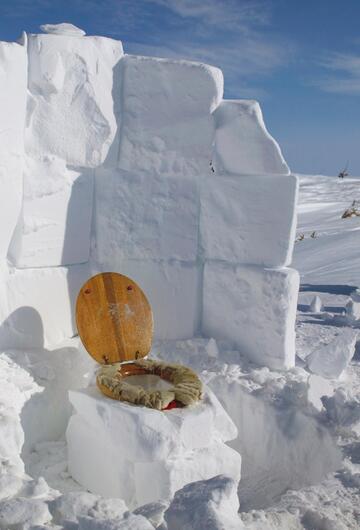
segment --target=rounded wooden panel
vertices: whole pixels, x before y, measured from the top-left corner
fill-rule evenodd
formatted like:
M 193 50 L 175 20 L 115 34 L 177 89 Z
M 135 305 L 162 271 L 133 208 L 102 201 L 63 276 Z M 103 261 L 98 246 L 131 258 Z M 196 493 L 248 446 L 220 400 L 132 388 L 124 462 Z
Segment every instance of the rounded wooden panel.
M 89 279 L 83 286 L 78 295 L 76 305 L 76 321 L 79 335 L 88 353 L 98 362 L 102 364 L 138 359 L 147 355 L 151 348 L 153 329 L 153 317 L 151 307 L 144 293 L 134 281 L 124 275 L 109 272 L 99 274 Z

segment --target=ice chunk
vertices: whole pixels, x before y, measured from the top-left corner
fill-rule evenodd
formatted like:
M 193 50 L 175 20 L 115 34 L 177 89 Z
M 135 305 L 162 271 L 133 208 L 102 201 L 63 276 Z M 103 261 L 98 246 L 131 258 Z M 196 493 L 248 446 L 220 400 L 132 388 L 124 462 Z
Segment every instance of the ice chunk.
M 206 530 L 239 530 L 244 527 L 238 514 L 239 506 L 239 501 L 237 495 L 237 482 L 231 478 L 221 475 L 209 479 L 188 484 L 175 494 L 174 498 L 165 514 L 165 520 L 170 530 L 204 530 L 204 521 L 206 521 Z
M 161 461 L 141 463 L 135 463 L 134 468 L 134 473 L 137 499 L 139 503 L 151 502 L 158 499 L 167 499 L 173 496 L 175 492 L 186 484 L 202 479 L 209 479 L 221 473 L 225 474 L 232 478 L 236 484 L 240 481 L 241 459 L 239 453 L 222 443 L 214 443 L 207 447 L 198 449 L 180 456 L 171 458 Z M 153 485 L 149 488 L 149 484 Z
M 54 155 L 65 160 L 68 165 L 87 167 L 95 167 L 106 161 L 106 164 L 116 165 L 118 150 L 117 128 L 119 124 L 119 106 L 114 104 L 112 93 L 120 92 L 121 73 L 120 60 L 123 55 L 122 42 L 102 37 L 71 37 L 64 35 L 41 34 L 29 36 L 28 50 L 29 60 L 29 92 L 27 108 L 27 125 L 25 133 L 26 153 L 35 159 L 45 155 Z
M 151 304 L 154 316 L 154 337 L 160 339 L 182 339 L 194 337 L 199 328 L 200 302 L 200 269 L 198 265 L 189 263 L 173 262 L 169 263 L 163 262 L 132 260 L 119 261 L 114 258 L 103 262 L 103 270 L 113 270 L 130 277 L 136 281 L 145 293 Z
M 27 60 L 26 47 L 16 43 L 0 42 L 0 114 L 1 118 L 0 131 L 0 194 L 1 198 L 0 219 L 0 258 L 6 257 L 8 247 L 20 213 L 22 197 L 22 175 L 24 144 L 23 134 L 25 123 L 27 79 Z
M 90 250 L 90 234 L 93 204 L 93 171 L 85 169 L 81 172 L 68 169 L 63 160 L 53 156 L 47 156 L 40 160 L 27 159 L 24 177 L 24 194 L 22 212 L 9 252 L 10 260 L 20 268 L 58 266 L 88 262 Z
M 111 261 L 116 262 L 121 259 L 177 259 L 187 261 L 196 261 L 198 241 L 198 195 L 197 186 L 194 180 L 181 177 L 148 176 L 128 173 L 124 171 L 98 170 L 96 174 L 96 253 L 98 262 Z
M 314 373 L 329 379 L 338 378 L 344 373 L 355 352 L 355 346 L 358 334 L 358 330 L 348 329 L 340 329 L 338 336 L 328 344 L 314 350 L 306 359 L 307 364 L 310 370 Z
M 227 339 L 231 341 L 239 348 L 240 352 L 256 363 L 275 369 L 281 369 L 293 366 L 295 361 L 295 321 L 299 280 L 297 271 L 290 269 L 263 269 L 259 267 L 233 266 L 212 262 L 205 264 L 204 282 L 203 331 L 206 335 L 218 339 Z
M 206 390 L 204 398 L 200 403 L 193 407 L 177 409 L 164 413 L 148 408 L 115 401 L 103 396 L 96 387 L 90 387 L 77 391 L 70 391 L 69 398 L 77 413 L 76 418 L 80 417 L 95 429 L 101 430 L 108 444 L 118 448 L 121 453 L 122 458 L 134 462 L 147 462 L 155 460 L 165 460 L 169 457 L 183 452 L 208 446 L 215 439 L 219 441 L 227 441 L 236 437 L 237 432 L 232 422 L 211 391 Z M 72 421 L 74 425 L 78 420 L 73 417 Z
M 44 24 L 39 27 L 44 32 L 50 34 L 62 35 L 73 36 L 83 36 L 86 34 L 85 31 L 70 23 L 62 23 L 58 24 Z
M 216 177 L 204 179 L 201 185 L 201 192 L 200 196 L 201 206 L 200 220 L 201 242 L 205 259 L 218 259 L 235 263 L 271 266 L 281 266 L 288 265 L 291 261 L 295 235 L 296 222 L 297 180 L 296 176 L 274 176 L 270 179 L 266 176 L 245 176 L 241 178 L 220 178 Z
M 122 124 L 119 165 L 123 169 L 157 174 L 187 176 L 209 174 L 214 133 L 214 125 L 211 113 L 218 105 L 221 100 L 223 91 L 223 77 L 220 70 L 204 64 L 147 57 L 125 56 L 123 98 L 124 112 Z
M 241 175 L 266 174 L 289 174 L 289 169 L 283 157 L 279 146 L 272 136 L 268 133 L 264 123 L 262 113 L 258 102 L 251 100 L 227 100 L 220 104 L 214 115 L 216 124 L 214 163 L 216 173 L 229 173 Z
M 310 311 L 314 313 L 320 313 L 323 309 L 323 305 L 321 299 L 317 294 L 312 300 L 310 304 Z
M 65 339 L 73 336 L 77 332 L 74 320 L 74 307 L 77 294 L 81 286 L 91 274 L 87 265 L 79 265 L 68 268 L 49 268 L 2 271 L 2 280 L 3 302 L 0 307 L 0 341 L 1 347 L 18 348 L 50 347 L 58 344 Z

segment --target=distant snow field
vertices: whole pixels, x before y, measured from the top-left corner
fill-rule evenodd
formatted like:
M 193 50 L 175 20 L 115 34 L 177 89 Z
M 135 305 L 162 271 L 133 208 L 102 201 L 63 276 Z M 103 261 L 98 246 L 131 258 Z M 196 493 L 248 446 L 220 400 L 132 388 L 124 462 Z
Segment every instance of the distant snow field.
M 0 189 L 4 202 L 0 214 L 0 530 L 355 530 L 360 528 L 360 251 L 360 178 L 291 174 L 277 143 L 266 128 L 258 102 L 223 100 L 223 76 L 219 69 L 205 64 L 126 55 L 120 41 L 90 35 L 67 23 L 42 25 L 43 35 L 24 34 L 18 43 L 0 42 Z M 92 275 L 110 269 L 133 277 L 148 295 L 154 311 L 155 337 L 150 356 L 193 367 L 205 385 L 204 399 L 197 406 L 164 412 L 113 401 L 101 395 L 94 385 L 95 363 L 79 341 L 74 318 L 74 304 L 79 287 Z

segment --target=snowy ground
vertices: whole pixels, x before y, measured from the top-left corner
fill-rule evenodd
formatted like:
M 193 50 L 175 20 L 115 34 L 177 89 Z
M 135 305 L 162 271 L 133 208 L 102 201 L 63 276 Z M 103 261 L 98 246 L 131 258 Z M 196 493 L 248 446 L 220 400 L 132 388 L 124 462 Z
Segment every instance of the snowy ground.
M 9 495 L 18 490 L 13 500 L 0 501 L 0 529 L 34 528 L 96 529 L 101 530 L 167 528 L 171 530 L 229 530 L 245 528 L 249 530 L 339 530 L 360 528 L 360 347 L 355 346 L 355 356 L 339 378 L 328 379 L 312 373 L 307 367 L 310 357 L 325 348 L 330 357 L 339 351 L 334 345 L 339 343 L 351 349 L 359 323 L 349 321 L 344 312 L 351 292 L 360 285 L 359 218 L 341 219 L 342 214 L 360 195 L 360 179 L 341 179 L 321 176 L 300 176 L 300 198 L 298 235 L 304 234 L 304 239 L 295 244 L 294 267 L 300 271 L 302 285 L 299 299 L 297 329 L 297 366 L 285 373 L 257 367 L 244 360 L 229 344 L 201 339 L 191 341 L 161 342 L 154 344 L 153 355 L 193 366 L 224 404 L 239 429 L 239 438 L 230 444 L 242 454 L 242 478 L 239 489 L 240 518 L 237 514 L 234 484 L 224 479 L 194 485 L 177 494 L 170 506 L 168 502 L 140 508 L 134 513 L 129 513 L 120 501 L 102 500 L 82 491 L 68 474 L 66 464 L 66 446 L 63 440 L 37 443 L 36 450 L 25 455 L 26 472 L 36 479 L 26 487 L 7 484 Z M 34 392 L 30 378 L 19 383 L 20 373 L 14 371 L 13 379 L 24 392 Z M 317 294 L 324 307 L 318 312 L 310 311 L 310 304 Z M 347 359 L 334 356 L 332 369 L 342 370 Z M 25 511 L 33 516 L 27 526 L 22 523 Z M 43 373 L 36 380 L 46 380 L 48 375 Z M 40 477 L 44 477 L 51 489 L 46 486 Z M 8 352 L 9 357 L 15 360 L 16 355 Z

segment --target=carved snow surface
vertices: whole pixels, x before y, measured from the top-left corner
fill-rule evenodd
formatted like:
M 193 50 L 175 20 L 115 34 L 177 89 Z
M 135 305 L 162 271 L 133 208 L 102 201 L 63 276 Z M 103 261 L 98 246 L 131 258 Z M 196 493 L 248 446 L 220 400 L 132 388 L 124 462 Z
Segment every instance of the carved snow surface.
M 138 171 L 168 175 L 193 176 L 210 173 L 210 166 L 215 129 L 211 113 L 221 101 L 223 89 L 223 73 L 218 69 L 204 64 L 147 57 L 127 56 L 124 58 L 123 113 L 122 132 L 120 150 L 119 167 L 131 171 Z
M 66 164 L 85 167 L 96 167 L 112 156 L 117 157 L 117 150 L 113 143 L 117 141 L 118 124 L 117 106 L 114 110 L 113 91 L 119 89 L 120 81 L 120 67 L 119 62 L 123 54 L 122 42 L 102 37 L 88 37 L 45 34 L 43 35 L 29 35 L 28 51 L 29 59 L 29 92 L 27 108 L 27 125 L 25 133 L 25 139 L 27 155 L 37 158 L 46 155 L 54 155 L 65 160 Z M 109 152 L 111 145 L 114 152 Z
M 54 156 L 45 156 L 41 160 L 27 159 L 24 174 L 23 199 L 22 214 L 15 233 L 9 253 L 10 260 L 19 268 L 44 267 L 74 264 L 87 262 L 89 258 L 90 246 L 90 236 L 93 200 L 93 173 L 92 169 L 86 169 L 81 172 L 69 169 L 62 160 Z
M 217 172 L 244 175 L 256 174 L 261 175 L 281 174 L 288 175 L 290 171 L 282 155 L 279 145 L 266 129 L 259 103 L 252 100 L 224 100 L 214 114 L 216 126 L 214 162 Z

